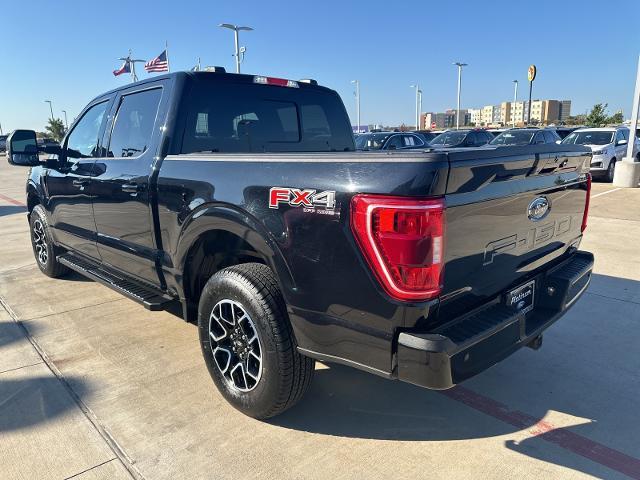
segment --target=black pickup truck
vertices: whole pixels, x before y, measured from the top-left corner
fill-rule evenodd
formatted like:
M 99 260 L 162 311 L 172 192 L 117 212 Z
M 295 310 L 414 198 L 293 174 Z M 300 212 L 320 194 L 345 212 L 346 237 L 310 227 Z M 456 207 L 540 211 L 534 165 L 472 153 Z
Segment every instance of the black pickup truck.
M 568 145 L 377 152 L 356 152 L 346 111 L 337 93 L 310 80 L 297 81 L 261 76 L 230 74 L 218 69 L 209 72 L 173 73 L 134 83 L 97 97 L 82 111 L 59 147 L 45 147 L 48 159 L 41 161 L 34 131 L 16 130 L 8 140 L 8 159 L 11 164 L 31 166 L 26 192 L 34 255 L 42 272 L 54 278 L 73 270 L 115 289 L 152 310 L 178 310 L 186 320 L 197 322 L 203 356 L 216 386 L 234 407 L 255 418 L 269 418 L 294 405 L 309 387 L 314 371 L 314 359 L 345 364 L 376 374 L 435 389 L 447 389 L 497 363 L 522 346 L 540 347 L 541 333 L 572 306 L 589 285 L 594 256 L 578 249 L 586 223 L 590 190 L 589 149 Z

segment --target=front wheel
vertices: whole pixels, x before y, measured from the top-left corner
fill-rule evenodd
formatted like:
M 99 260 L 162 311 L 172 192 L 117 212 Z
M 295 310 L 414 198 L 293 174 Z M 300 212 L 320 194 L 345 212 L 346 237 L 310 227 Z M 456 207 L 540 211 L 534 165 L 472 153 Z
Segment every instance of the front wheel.
M 198 319 L 201 348 L 209 372 L 219 391 L 230 404 L 245 414 L 258 419 L 265 419 L 279 414 L 291 407 L 300 400 L 310 385 L 314 370 L 314 360 L 297 353 L 292 330 L 286 311 L 286 307 L 273 273 L 267 266 L 255 263 L 248 263 L 222 269 L 209 279 L 200 298 Z
M 606 177 L 608 182 L 613 182 L 613 181 L 615 170 L 616 159 L 615 158 L 610 160 L 608 168 Z
M 41 205 L 36 205 L 33 209 L 30 215 L 30 233 L 32 246 L 37 265 L 42 272 L 49 277 L 56 278 L 66 275 L 69 271 L 67 267 L 59 263 L 55 256 L 60 253 L 53 241 L 50 231 L 45 210 Z

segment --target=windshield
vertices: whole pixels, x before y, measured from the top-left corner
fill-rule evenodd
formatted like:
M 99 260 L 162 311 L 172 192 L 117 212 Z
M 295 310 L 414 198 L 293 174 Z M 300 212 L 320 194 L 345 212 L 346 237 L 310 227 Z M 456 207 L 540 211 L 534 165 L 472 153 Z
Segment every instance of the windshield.
M 451 132 L 445 132 L 439 135 L 430 142 L 430 145 L 455 146 L 461 144 L 467 136 L 467 132 L 458 132 L 455 131 Z
M 356 150 L 380 150 L 383 146 L 386 139 L 388 138 L 389 134 L 367 134 L 363 135 L 359 135 L 355 140 L 356 144 Z
M 562 142 L 564 144 L 591 145 L 605 145 L 613 142 L 614 132 L 608 131 L 582 131 L 578 132 L 573 132 L 566 137 Z
M 533 131 L 521 131 L 513 130 L 504 132 L 499 135 L 490 142 L 490 145 L 529 145 L 533 136 L 537 132 Z

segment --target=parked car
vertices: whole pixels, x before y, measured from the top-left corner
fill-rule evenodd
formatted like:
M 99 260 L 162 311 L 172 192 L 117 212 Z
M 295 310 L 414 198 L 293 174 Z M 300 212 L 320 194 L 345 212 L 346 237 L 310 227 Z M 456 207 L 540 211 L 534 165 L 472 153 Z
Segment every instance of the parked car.
M 199 345 L 211 377 L 225 399 L 244 414 L 263 419 L 277 415 L 299 401 L 311 383 L 315 359 L 347 365 L 428 388 L 445 389 L 474 376 L 524 346 L 539 348 L 543 332 L 572 306 L 589 285 L 594 255 L 577 249 L 586 226 L 590 181 L 587 163 L 591 150 L 575 144 L 429 151 L 411 150 L 356 152 L 349 119 L 337 92 L 316 84 L 269 77 L 217 72 L 175 72 L 124 85 L 95 98 L 84 109 L 50 159 L 39 161 L 35 131 L 15 130 L 8 140 L 8 162 L 30 168 L 25 188 L 31 241 L 36 263 L 43 274 L 59 278 L 72 270 L 109 287 L 152 310 L 180 307 L 185 320 L 198 323 Z M 562 169 L 535 170 L 541 151 L 564 156 Z M 79 294 L 68 285 L 59 296 Z M 518 181 L 504 181 L 512 171 Z
M 437 148 L 463 148 L 483 146 L 490 142 L 494 138 L 488 131 L 481 129 L 466 129 L 462 130 L 450 130 L 440 134 L 430 142 L 430 146 Z
M 430 143 L 433 139 L 439 135 L 440 134 L 430 130 L 418 130 L 414 132 L 412 132 L 418 134 L 423 138 L 426 143 Z
M 551 127 L 546 127 L 546 129 L 554 131 L 562 140 L 572 132 L 583 127 L 575 126 L 570 127 L 558 126 L 555 126 Z
M 54 140 L 50 138 L 39 138 L 38 140 L 37 138 L 38 147 L 46 148 L 47 147 L 54 147 L 59 146 L 59 142 L 57 142 Z
M 427 148 L 427 142 L 422 135 L 411 132 L 382 132 L 374 133 L 362 134 L 355 138 L 356 149 L 365 151 L 372 150 L 395 150 L 408 149 Z
M 6 142 L 8 135 L 0 135 L 0 152 L 5 152 L 6 150 Z
M 560 138 L 553 130 L 533 128 L 514 128 L 506 131 L 494 138 L 490 143 L 490 145 L 499 146 L 512 146 L 516 145 L 520 146 L 527 145 L 550 144 L 560 142 Z
M 584 145 L 590 147 L 593 153 L 591 161 L 591 172 L 594 177 L 598 178 L 602 178 L 609 182 L 613 181 L 616 163 L 626 156 L 627 146 L 629 139 L 630 130 L 626 127 L 606 127 L 602 128 L 584 128 L 576 130 L 567 136 L 561 143 L 568 145 Z M 640 162 L 640 155 L 638 152 L 638 141 L 636 138 L 633 154 Z
M 495 137 L 508 130 L 510 129 L 508 128 L 493 128 L 485 130 L 490 133 Z

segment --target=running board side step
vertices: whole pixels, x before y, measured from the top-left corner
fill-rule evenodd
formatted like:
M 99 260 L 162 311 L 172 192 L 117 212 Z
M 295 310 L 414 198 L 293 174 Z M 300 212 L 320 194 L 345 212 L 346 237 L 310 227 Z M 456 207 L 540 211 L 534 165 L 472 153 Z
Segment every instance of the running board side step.
M 57 257 L 58 261 L 72 270 L 82 275 L 100 283 L 143 305 L 146 309 L 154 311 L 162 310 L 177 300 L 169 295 L 148 285 L 142 283 L 126 275 L 92 261 L 71 253 L 67 253 Z

